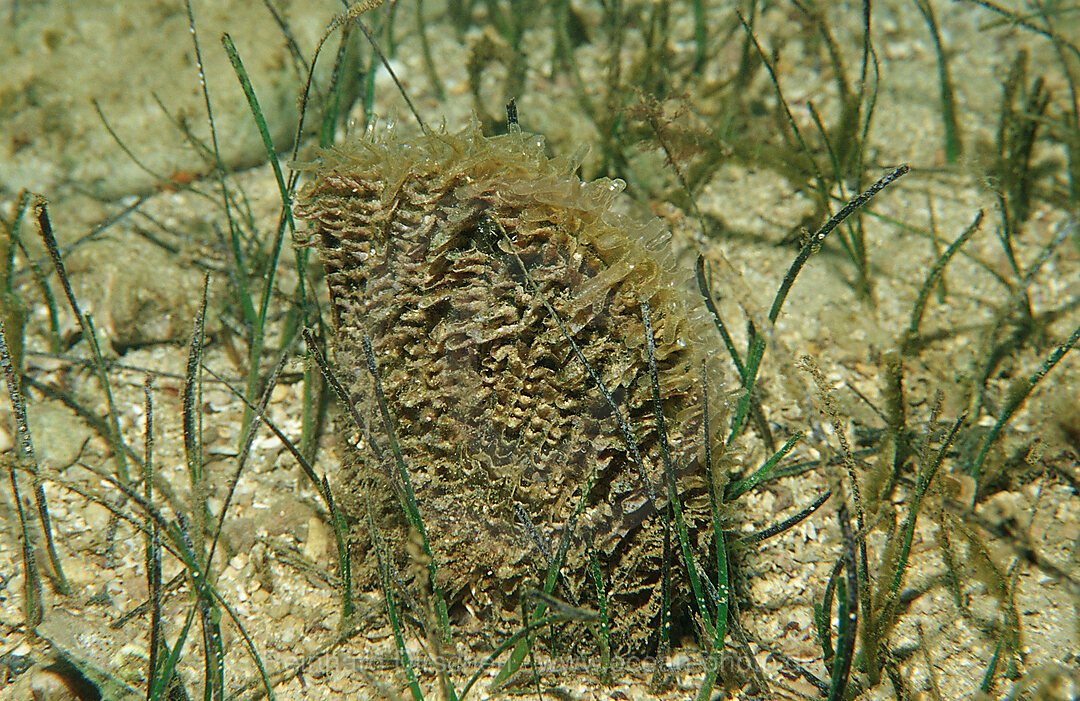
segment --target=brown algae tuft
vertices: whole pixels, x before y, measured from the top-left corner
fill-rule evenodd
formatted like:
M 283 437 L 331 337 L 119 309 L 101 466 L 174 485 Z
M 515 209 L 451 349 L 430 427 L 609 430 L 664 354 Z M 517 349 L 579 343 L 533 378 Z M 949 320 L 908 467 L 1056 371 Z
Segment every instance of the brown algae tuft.
M 317 248 L 325 268 L 332 305 L 336 367 L 364 424 L 358 437 L 351 425 L 340 434 L 349 454 L 340 489 L 344 508 L 356 518 L 360 586 L 376 583 L 375 546 L 364 513 L 370 513 L 378 537 L 395 555 L 398 572 L 422 595 L 416 560 L 409 560 L 409 523 L 399 502 L 401 482 L 363 349 L 363 337 L 370 337 L 380 382 L 437 567 L 437 583 L 458 617 L 475 615 L 486 625 L 520 625 L 520 594 L 541 587 L 566 527 L 573 528 L 554 596 L 590 609 L 598 605 L 589 551 L 597 555 L 617 650 L 641 653 L 655 638 L 660 605 L 666 479 L 662 440 L 654 412 L 642 301 L 650 310 L 666 438 L 693 549 L 703 557 L 714 550 L 704 453 L 703 386 L 709 389 L 710 432 L 718 431 L 727 405 L 719 396 L 723 378 L 705 349 L 713 347 L 711 318 L 683 272 L 676 269 L 669 234 L 657 219 L 641 220 L 619 213 L 622 182 L 605 179 L 585 183 L 574 174 L 577 161 L 545 156 L 543 138 L 518 132 L 486 138 L 475 123 L 455 134 L 432 133 L 406 138 L 390 133 L 324 152 L 307 168 L 315 176 L 295 211 L 311 225 L 306 244 Z M 685 591 L 685 569 L 677 556 L 670 565 L 676 591 Z M 713 463 L 725 459 L 714 440 Z

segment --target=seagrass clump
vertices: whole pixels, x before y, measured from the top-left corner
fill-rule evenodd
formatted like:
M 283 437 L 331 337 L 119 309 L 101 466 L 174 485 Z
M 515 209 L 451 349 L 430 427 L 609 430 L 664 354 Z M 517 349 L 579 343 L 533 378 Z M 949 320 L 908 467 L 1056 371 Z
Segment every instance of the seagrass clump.
M 408 139 L 389 133 L 324 152 L 308 168 L 315 176 L 295 211 L 311 225 L 304 243 L 319 250 L 329 286 L 336 366 L 364 423 L 359 433 L 343 419 L 339 433 L 348 455 L 341 486 L 344 508 L 356 517 L 360 584 L 375 582 L 375 546 L 387 547 L 403 580 L 418 590 L 424 587 L 399 499 L 402 486 L 361 341 L 370 337 L 378 374 L 448 602 L 459 617 L 497 626 L 520 624 L 520 593 L 542 583 L 566 527 L 574 529 L 555 596 L 590 609 L 598 605 L 587 549 L 595 551 L 605 585 L 618 649 L 644 651 L 660 606 L 662 515 L 667 499 L 661 437 L 656 426 L 641 301 L 650 306 L 668 447 L 696 551 L 705 559 L 712 549 L 708 487 L 703 461 L 702 386 L 710 387 L 711 431 L 722 424 L 721 377 L 710 359 L 712 324 L 684 274 L 676 270 L 668 233 L 657 219 L 641 220 L 624 215 L 620 181 L 583 182 L 574 174 L 578 161 L 545 156 L 543 138 L 518 132 L 486 138 L 475 123 L 457 134 L 429 133 Z M 605 387 L 631 434 L 621 429 L 617 415 L 568 340 L 568 334 Z M 676 588 L 686 572 L 675 557 Z M 371 515 L 379 543 L 373 543 L 366 515 Z M 640 466 L 628 446 L 639 445 Z

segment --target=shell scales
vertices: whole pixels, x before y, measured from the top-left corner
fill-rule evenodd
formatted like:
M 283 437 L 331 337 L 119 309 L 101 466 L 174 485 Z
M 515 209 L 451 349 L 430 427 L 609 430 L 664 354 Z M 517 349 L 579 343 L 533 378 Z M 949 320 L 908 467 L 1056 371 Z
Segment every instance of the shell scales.
M 370 336 L 381 382 L 445 592 L 454 611 L 471 611 L 487 623 L 509 625 L 520 618 L 521 587 L 538 587 L 568 523 L 574 527 L 556 596 L 596 608 L 596 592 L 588 567 L 587 546 L 595 550 L 607 588 L 618 648 L 643 651 L 658 605 L 662 530 L 657 512 L 667 496 L 660 435 L 656 427 L 641 302 L 649 304 L 668 443 L 687 519 L 703 553 L 710 552 L 708 489 L 703 468 L 702 375 L 710 388 L 711 430 L 721 426 L 720 374 L 705 349 L 714 347 L 712 321 L 675 266 L 668 233 L 657 219 L 639 220 L 619 213 L 621 182 L 604 179 L 586 183 L 574 175 L 575 161 L 546 157 L 542 138 L 517 132 L 486 138 L 475 123 L 459 133 L 368 139 L 322 154 L 296 213 L 311 224 L 307 240 L 321 255 L 330 292 L 336 367 L 366 423 L 357 446 L 352 444 L 341 484 L 345 508 L 356 516 L 368 511 L 391 552 L 406 553 L 409 527 L 394 496 L 394 461 L 362 350 L 362 336 Z M 567 333 L 603 383 L 636 440 L 643 464 L 639 468 L 615 414 L 566 337 Z M 360 517 L 355 533 L 362 564 L 360 584 L 376 585 L 367 523 Z M 407 574 L 420 570 L 402 554 L 398 567 Z

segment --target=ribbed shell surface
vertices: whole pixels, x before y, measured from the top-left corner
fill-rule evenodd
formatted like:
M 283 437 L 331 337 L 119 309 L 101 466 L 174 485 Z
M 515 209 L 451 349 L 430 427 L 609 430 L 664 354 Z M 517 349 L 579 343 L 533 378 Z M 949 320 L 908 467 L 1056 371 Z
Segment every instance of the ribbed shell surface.
M 356 517 L 361 569 L 374 584 L 374 562 L 365 510 L 412 586 L 424 588 L 409 552 L 409 529 L 396 495 L 397 470 L 362 348 L 362 336 L 370 337 L 379 377 L 444 588 L 453 609 L 497 625 L 519 620 L 522 586 L 539 587 L 568 525 L 573 528 L 556 596 L 594 609 L 598 603 L 587 552 L 593 548 L 609 593 L 615 638 L 623 651 L 644 651 L 658 606 L 663 527 L 657 511 L 668 500 L 660 435 L 656 427 L 641 302 L 649 303 L 667 439 L 695 549 L 703 559 L 712 551 L 703 451 L 702 386 L 710 387 L 710 430 L 720 429 L 722 380 L 711 360 L 716 334 L 702 304 L 675 266 L 668 233 L 657 219 L 637 220 L 616 211 L 622 183 L 605 179 L 586 183 L 574 175 L 575 161 L 547 158 L 541 138 L 517 132 L 486 138 L 475 124 L 458 133 L 369 139 L 321 154 L 296 214 L 310 222 L 305 243 L 317 249 L 324 266 L 331 299 L 335 365 L 365 423 L 358 437 L 350 423 L 338 422 L 350 458 L 342 476 L 343 504 Z M 608 401 L 595 384 L 567 334 L 606 388 L 640 450 L 640 467 Z

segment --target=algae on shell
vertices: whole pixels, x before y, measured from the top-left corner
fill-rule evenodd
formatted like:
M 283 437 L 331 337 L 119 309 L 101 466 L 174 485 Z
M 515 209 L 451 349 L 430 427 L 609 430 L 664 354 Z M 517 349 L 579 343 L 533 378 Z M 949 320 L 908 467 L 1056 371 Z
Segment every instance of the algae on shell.
M 587 543 L 596 550 L 607 587 L 617 647 L 628 652 L 644 652 L 660 605 L 662 509 L 667 497 L 661 441 L 656 425 L 641 302 L 650 305 L 667 439 L 695 549 L 704 558 L 714 550 L 703 456 L 702 386 L 710 387 L 710 430 L 716 434 L 727 405 L 717 397 L 722 378 L 711 353 L 712 322 L 684 272 L 676 270 L 667 232 L 658 220 L 637 220 L 616 211 L 622 184 L 605 178 L 587 184 L 574 175 L 575 161 L 546 157 L 542 138 L 518 132 L 486 138 L 475 123 L 460 132 L 365 140 L 322 153 L 296 213 L 311 224 L 307 240 L 322 257 L 331 296 L 336 366 L 365 424 L 358 440 L 350 423 L 340 434 L 351 455 L 342 480 L 343 504 L 356 517 L 368 511 L 404 573 L 411 569 L 406 555 L 409 526 L 394 495 L 395 468 L 362 349 L 362 337 L 370 337 L 380 378 L 447 598 L 495 624 L 519 620 L 522 582 L 541 582 L 565 526 L 575 528 L 556 595 L 574 603 L 595 606 L 596 592 L 587 569 Z M 569 334 L 616 404 L 642 456 L 640 467 L 609 403 L 566 338 Z M 362 563 L 359 583 L 375 584 L 375 559 L 364 520 L 354 531 Z M 582 498 L 587 501 L 577 522 L 571 517 Z M 677 563 L 671 567 L 677 578 L 686 570 Z

